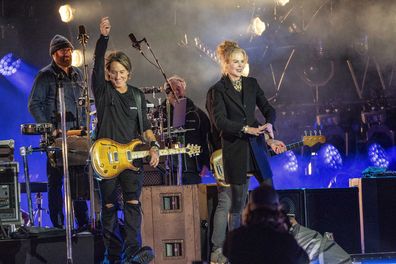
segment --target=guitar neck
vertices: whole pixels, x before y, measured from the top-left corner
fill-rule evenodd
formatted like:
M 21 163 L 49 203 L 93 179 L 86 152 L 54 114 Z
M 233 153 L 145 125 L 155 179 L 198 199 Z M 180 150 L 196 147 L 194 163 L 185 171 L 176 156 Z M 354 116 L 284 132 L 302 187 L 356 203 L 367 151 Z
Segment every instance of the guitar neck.
M 287 152 L 289 150 L 291 150 L 295 148 L 302 147 L 304 145 L 304 141 L 300 141 L 286 145 Z M 269 151 L 269 155 L 272 156 L 274 156 L 278 154 L 276 153 L 275 153 L 271 148 Z
M 159 156 L 175 155 L 178 154 L 186 153 L 186 148 L 177 148 L 173 149 L 160 149 L 159 152 Z M 131 159 L 137 159 L 146 157 L 150 155 L 149 149 L 144 151 L 132 151 Z

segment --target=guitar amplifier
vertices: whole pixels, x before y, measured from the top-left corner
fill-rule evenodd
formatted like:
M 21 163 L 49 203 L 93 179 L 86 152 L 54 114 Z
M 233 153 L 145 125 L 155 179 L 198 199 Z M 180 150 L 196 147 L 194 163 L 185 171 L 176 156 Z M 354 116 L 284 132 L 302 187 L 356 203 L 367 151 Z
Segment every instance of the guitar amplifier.
M 10 139 L 11 140 L 0 140 L 0 162 L 10 162 L 14 160 L 14 140 Z
M 20 205 L 20 190 L 18 180 L 19 164 L 16 162 L 0 162 L 0 218 L 1 224 L 21 224 Z

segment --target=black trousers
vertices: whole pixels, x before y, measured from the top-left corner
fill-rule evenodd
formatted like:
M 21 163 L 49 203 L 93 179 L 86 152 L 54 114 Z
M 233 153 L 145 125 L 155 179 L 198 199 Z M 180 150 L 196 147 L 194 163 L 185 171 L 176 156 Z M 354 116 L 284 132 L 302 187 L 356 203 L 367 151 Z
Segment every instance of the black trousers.
M 132 255 L 141 248 L 141 206 L 139 199 L 141 194 L 143 179 L 143 173 L 136 173 L 130 170 L 126 170 L 115 178 L 101 181 L 100 186 L 102 205 L 102 210 L 101 217 L 103 237 L 106 250 L 105 257 L 111 263 L 127 258 Z M 120 221 L 117 214 L 120 208 L 123 208 L 124 219 L 123 232 L 121 232 L 121 228 Z M 139 203 L 135 205 L 127 202 L 136 199 Z
M 59 167 L 52 167 L 48 159 L 47 161 L 47 166 L 48 188 L 48 203 L 51 221 L 54 227 L 62 228 L 64 224 L 64 220 L 63 205 L 64 203 L 62 191 L 63 181 L 63 168 Z M 87 204 L 85 200 L 74 200 L 73 203 L 74 208 L 74 212 L 78 228 L 88 224 L 88 209 Z M 69 168 L 69 174 L 72 174 L 74 170 L 84 170 L 84 166 L 74 168 Z

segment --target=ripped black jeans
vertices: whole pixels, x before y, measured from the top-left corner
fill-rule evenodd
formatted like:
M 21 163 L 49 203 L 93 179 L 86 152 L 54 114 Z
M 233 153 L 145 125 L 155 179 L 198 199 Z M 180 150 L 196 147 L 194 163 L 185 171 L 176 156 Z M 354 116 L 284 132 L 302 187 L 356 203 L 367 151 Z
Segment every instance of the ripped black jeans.
M 139 200 L 142 189 L 143 177 L 143 172 L 137 173 L 130 170 L 126 170 L 115 178 L 101 181 L 100 186 L 102 205 L 101 220 L 104 243 L 106 250 L 105 256 L 111 264 L 122 259 L 122 254 L 124 254 L 124 258 L 132 255 L 141 248 L 141 223 L 142 219 L 141 212 L 141 204 Z M 123 208 L 124 220 L 124 232 L 121 233 L 118 216 L 118 209 Z M 137 203 L 131 203 L 131 201 L 137 201 Z M 122 199 L 120 199 L 121 195 L 122 192 Z

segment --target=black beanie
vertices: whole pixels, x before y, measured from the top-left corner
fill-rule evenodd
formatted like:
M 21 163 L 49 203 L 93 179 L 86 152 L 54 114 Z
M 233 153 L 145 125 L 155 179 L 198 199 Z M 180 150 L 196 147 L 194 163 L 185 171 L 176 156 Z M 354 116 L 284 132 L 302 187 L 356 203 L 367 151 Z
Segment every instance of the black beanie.
M 71 42 L 63 36 L 61 35 L 55 35 L 52 39 L 50 43 L 49 52 L 52 57 L 52 54 L 56 52 L 57 50 L 65 48 L 69 48 L 74 49 L 74 48 Z

